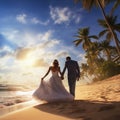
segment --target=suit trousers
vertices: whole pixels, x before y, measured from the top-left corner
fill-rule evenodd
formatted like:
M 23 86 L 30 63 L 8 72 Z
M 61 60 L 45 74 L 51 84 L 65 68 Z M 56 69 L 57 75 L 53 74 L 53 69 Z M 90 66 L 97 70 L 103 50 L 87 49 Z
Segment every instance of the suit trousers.
M 76 77 L 70 76 L 68 76 L 68 79 L 69 91 L 73 96 L 75 96 L 75 92 L 76 82 Z

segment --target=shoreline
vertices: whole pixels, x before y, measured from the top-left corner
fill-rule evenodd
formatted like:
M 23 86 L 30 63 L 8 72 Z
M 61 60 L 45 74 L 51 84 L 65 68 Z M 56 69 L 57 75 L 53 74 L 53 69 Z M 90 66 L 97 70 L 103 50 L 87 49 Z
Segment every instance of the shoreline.
M 41 119 L 48 120 L 119 120 L 120 118 L 120 102 L 102 102 L 96 101 L 80 100 L 76 100 L 72 102 L 60 102 L 52 103 L 40 104 L 40 103 L 37 105 L 27 107 L 23 109 L 21 109 L 1 117 L 0 116 L 0 120 L 43 120 Z
M 32 107 L 41 103 L 36 102 L 38 101 L 32 100 L 30 101 L 24 102 L 13 105 L 5 107 L 6 108 L 1 108 L 0 111 L 0 117 L 2 117 L 17 111 L 21 110 Z

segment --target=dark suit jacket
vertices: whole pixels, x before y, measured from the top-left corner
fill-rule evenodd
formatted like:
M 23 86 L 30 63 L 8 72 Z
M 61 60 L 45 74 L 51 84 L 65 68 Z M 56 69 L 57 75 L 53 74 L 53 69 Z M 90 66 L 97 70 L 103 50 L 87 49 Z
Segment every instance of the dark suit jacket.
M 67 68 L 68 71 L 68 77 L 80 77 L 80 69 L 78 64 L 77 61 L 71 60 L 65 62 L 65 66 L 63 70 L 63 75 L 65 72 Z

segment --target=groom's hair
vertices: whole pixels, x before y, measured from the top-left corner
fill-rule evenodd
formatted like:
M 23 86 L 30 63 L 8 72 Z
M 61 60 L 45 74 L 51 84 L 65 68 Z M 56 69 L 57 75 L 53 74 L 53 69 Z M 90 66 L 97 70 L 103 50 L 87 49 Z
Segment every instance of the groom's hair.
M 71 58 L 72 57 L 68 56 L 67 55 L 66 60 L 71 60 Z

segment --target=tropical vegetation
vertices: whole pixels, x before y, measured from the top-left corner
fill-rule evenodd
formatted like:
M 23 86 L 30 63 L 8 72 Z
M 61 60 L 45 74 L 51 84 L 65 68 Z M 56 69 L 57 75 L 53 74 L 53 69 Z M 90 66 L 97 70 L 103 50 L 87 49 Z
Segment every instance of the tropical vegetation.
M 117 22 L 117 17 L 119 16 L 114 16 L 114 12 L 120 4 L 120 0 L 73 0 L 76 2 L 82 4 L 83 8 L 87 9 L 88 10 L 92 9 L 93 6 L 98 6 L 100 9 L 103 15 L 103 17 L 102 19 L 98 19 L 98 23 L 103 29 L 101 32 L 100 30 L 98 35 L 90 35 L 90 29 L 89 27 L 79 28 L 76 36 L 75 36 L 76 38 L 77 39 L 72 42 L 77 46 L 82 45 L 83 49 L 85 52 L 86 63 L 82 63 L 81 66 L 81 77 L 87 77 L 90 79 L 92 75 L 92 79 L 95 81 L 104 79 L 110 77 L 114 75 L 120 74 L 120 41 L 118 37 L 118 34 L 120 34 L 120 23 Z M 111 3 L 112 1 L 113 5 L 109 13 L 104 10 L 105 6 Z M 110 44 L 113 43 L 114 43 L 114 45 Z

